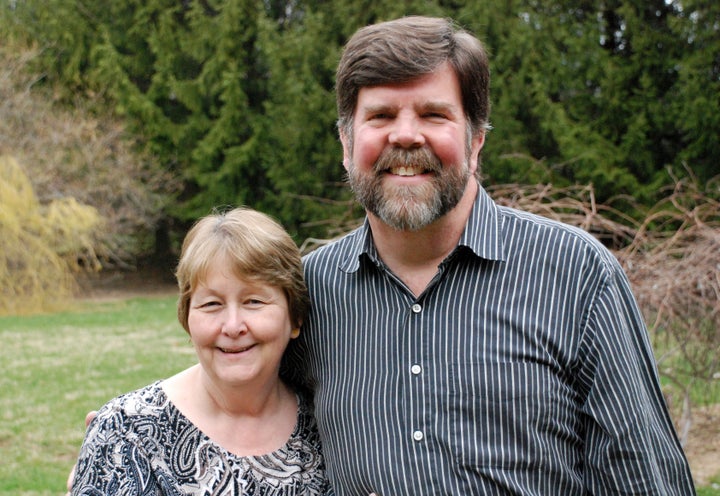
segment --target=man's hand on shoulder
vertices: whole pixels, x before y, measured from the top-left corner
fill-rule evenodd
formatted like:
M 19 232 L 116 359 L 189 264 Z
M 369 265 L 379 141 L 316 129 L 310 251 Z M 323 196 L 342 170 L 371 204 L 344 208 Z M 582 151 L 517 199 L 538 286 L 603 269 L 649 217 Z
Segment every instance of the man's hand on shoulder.
M 74 480 L 77 465 L 74 464 L 69 474 L 66 485 L 67 485 L 67 491 L 66 496 L 70 496 L 70 494 Z M 97 415 L 97 411 L 89 411 L 85 418 L 85 423 L 86 429 L 92 421 Z

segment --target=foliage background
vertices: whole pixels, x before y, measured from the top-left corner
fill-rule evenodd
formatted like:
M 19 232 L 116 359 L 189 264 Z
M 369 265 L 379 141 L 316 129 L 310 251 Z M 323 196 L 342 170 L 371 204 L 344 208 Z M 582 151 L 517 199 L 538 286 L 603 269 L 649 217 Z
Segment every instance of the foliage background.
M 720 139 L 720 3 L 701 0 L 486 0 L 482 2 L 355 0 L 318 1 L 286 0 L 131 0 L 124 2 L 44 0 L 3 0 L 0 15 L 3 38 L 39 51 L 32 65 L 39 77 L 35 85 L 53 89 L 55 101 L 71 107 L 82 101 L 121 120 L 136 148 L 151 157 L 151 176 L 161 170 L 180 180 L 178 188 L 147 187 L 172 198 L 155 208 L 143 227 L 158 234 L 128 251 L 131 256 L 166 250 L 191 221 L 219 204 L 246 204 L 274 215 L 299 239 L 328 236 L 345 222 L 358 216 L 344 187 L 340 149 L 336 136 L 333 90 L 334 71 L 343 43 L 360 25 L 408 14 L 448 15 L 485 41 L 491 53 L 493 129 L 484 152 L 486 184 L 516 183 L 593 184 L 600 203 L 627 194 L 646 207 L 658 201 L 658 192 L 689 167 L 702 182 L 719 173 Z

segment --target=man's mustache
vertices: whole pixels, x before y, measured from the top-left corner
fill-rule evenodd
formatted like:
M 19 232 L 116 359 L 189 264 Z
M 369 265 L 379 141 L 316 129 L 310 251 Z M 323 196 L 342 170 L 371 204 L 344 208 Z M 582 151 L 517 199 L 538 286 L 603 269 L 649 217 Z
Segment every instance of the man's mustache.
M 425 172 L 438 172 L 442 170 L 442 163 L 436 155 L 426 147 L 410 149 L 390 148 L 382 152 L 382 153 L 374 165 L 374 172 L 381 172 L 389 170 L 396 167 L 413 166 L 420 168 Z

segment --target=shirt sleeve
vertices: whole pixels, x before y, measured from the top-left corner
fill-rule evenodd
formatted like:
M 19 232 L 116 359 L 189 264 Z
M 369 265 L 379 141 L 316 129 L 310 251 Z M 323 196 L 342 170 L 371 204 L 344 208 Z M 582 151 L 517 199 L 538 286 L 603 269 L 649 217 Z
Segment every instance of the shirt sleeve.
M 121 409 L 115 409 L 109 406 L 100 411 L 89 427 L 78 460 L 75 478 L 72 488 L 72 495 L 148 495 L 157 494 L 148 458 L 134 438 L 127 419 L 123 414 Z
M 676 434 L 661 391 L 656 364 L 644 322 L 624 272 L 617 263 L 612 269 L 593 302 L 585 326 L 586 338 L 583 344 L 583 364 L 579 378 L 585 393 L 583 412 L 585 420 L 585 484 L 589 494 L 630 494 L 691 495 L 695 493 L 689 468 Z

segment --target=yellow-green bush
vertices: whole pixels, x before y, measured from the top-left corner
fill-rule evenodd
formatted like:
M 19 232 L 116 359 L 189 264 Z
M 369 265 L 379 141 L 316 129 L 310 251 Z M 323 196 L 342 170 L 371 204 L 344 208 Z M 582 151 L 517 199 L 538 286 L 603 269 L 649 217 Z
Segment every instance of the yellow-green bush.
M 0 155 L 0 314 L 22 314 L 57 309 L 72 295 L 75 285 L 73 273 L 79 269 L 97 269 L 99 264 L 93 250 L 93 238 L 102 224 L 100 216 L 94 208 L 77 202 L 74 198 L 59 198 L 44 206 L 38 201 L 27 174 L 14 158 Z
M 53 207 L 61 217 L 68 208 L 78 215 L 77 206 L 66 201 L 58 203 L 57 198 L 74 199 L 78 203 L 94 207 L 104 221 L 102 232 L 98 232 L 93 250 L 105 268 L 134 267 L 138 260 L 153 254 L 156 230 L 168 201 L 167 191 L 174 191 L 179 179 L 159 165 L 155 159 L 141 151 L 141 138 L 127 132 L 123 123 L 104 108 L 102 95 L 78 93 L 70 108 L 57 101 L 55 96 L 63 90 L 44 83 L 43 73 L 36 73 L 40 48 L 4 40 L 0 32 L 0 146 L 0 155 L 10 155 L 19 162 L 29 179 L 38 202 Z

